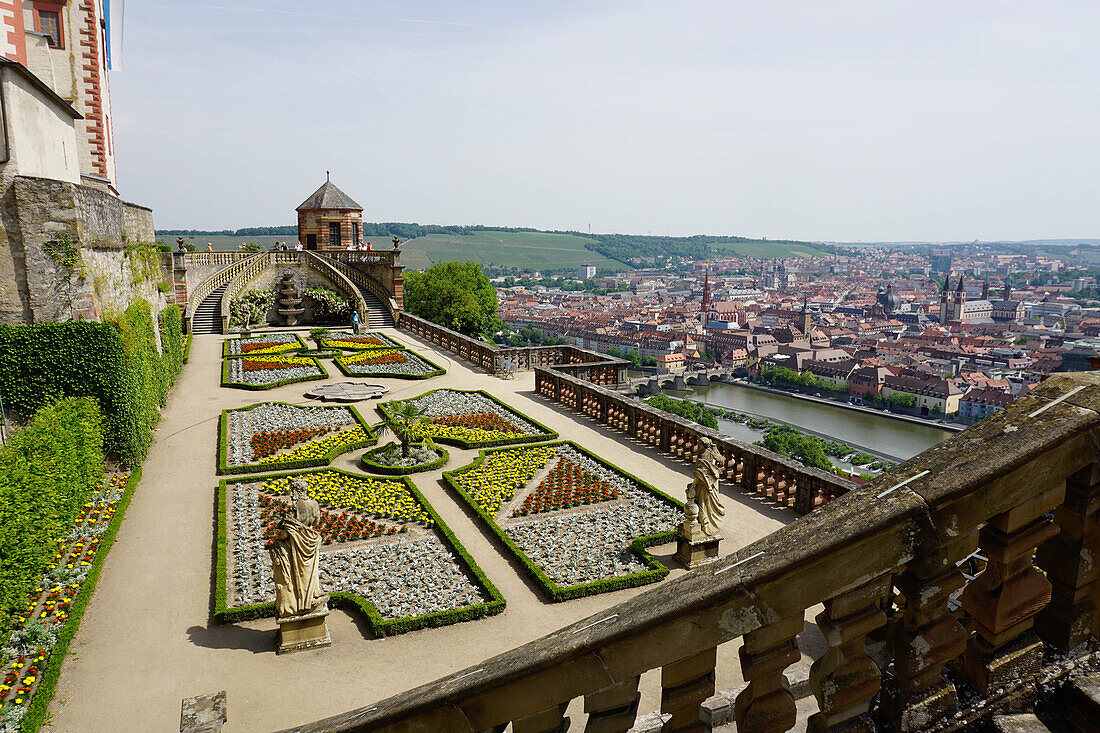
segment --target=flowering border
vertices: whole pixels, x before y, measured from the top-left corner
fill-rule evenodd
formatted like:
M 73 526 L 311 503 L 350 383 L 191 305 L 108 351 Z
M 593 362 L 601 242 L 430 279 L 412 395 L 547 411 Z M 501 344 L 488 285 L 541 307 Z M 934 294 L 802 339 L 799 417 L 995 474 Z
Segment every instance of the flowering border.
M 517 409 L 498 399 L 484 390 L 464 390 L 445 387 L 441 387 L 416 396 L 400 400 L 393 400 L 377 404 L 376 408 L 382 415 L 385 422 L 393 422 L 394 418 L 390 412 L 390 406 L 397 402 L 404 402 L 421 399 L 442 390 L 465 393 L 476 393 L 485 397 L 541 430 L 544 434 L 532 435 L 520 435 L 516 437 L 472 442 L 457 438 L 432 436 L 433 442 L 450 444 L 464 449 L 483 448 L 550 441 L 559 437 L 559 433 L 553 430 Z
M 58 633 L 58 639 L 41 674 L 39 685 L 24 715 L 20 729 L 22 733 L 36 733 L 47 720 L 48 711 L 69 645 L 78 630 L 84 611 L 94 592 L 103 565 L 115 540 L 119 528 L 132 497 L 135 488 L 139 483 L 142 471 L 139 466 L 130 473 L 124 491 L 119 499 L 107 529 L 103 533 L 88 573 L 70 609 L 67 621 Z
M 405 345 L 394 338 L 379 331 L 366 331 L 358 334 L 345 331 L 334 331 L 326 335 L 322 341 L 322 345 L 326 348 L 335 348 L 358 352 L 376 349 L 405 349 Z M 348 337 L 371 337 L 383 342 L 377 345 L 373 344 L 358 344 L 344 340 Z M 335 343 L 347 344 L 342 346 L 334 346 Z
M 320 375 L 309 375 L 281 380 L 269 383 L 254 385 L 241 382 L 230 381 L 229 374 L 229 362 L 233 360 L 249 358 L 248 355 L 234 355 L 222 358 L 222 387 L 242 389 L 256 391 L 271 389 L 298 382 L 323 380 L 329 378 L 329 373 L 317 358 L 305 357 L 300 358 L 311 358 L 314 364 L 320 371 Z
M 350 371 L 344 361 L 344 356 L 335 357 L 334 362 L 345 376 L 356 378 L 387 378 L 410 379 L 425 379 L 446 374 L 446 369 L 421 354 L 413 352 L 406 348 L 399 348 L 393 350 L 410 353 L 417 358 L 421 359 L 435 369 L 423 374 L 411 374 L 395 372 L 376 372 L 366 373 Z M 351 356 L 357 356 L 371 349 L 364 349 L 357 352 Z
M 456 554 L 463 569 L 471 574 L 474 584 L 490 599 L 483 603 L 419 616 L 385 620 L 364 596 L 346 592 L 330 592 L 330 607 L 356 611 L 364 614 L 372 634 L 381 638 L 424 628 L 432 628 L 497 615 L 505 609 L 506 601 L 408 476 L 395 479 L 403 482 L 420 505 L 430 516 L 442 537 L 444 546 Z M 221 479 L 217 488 L 217 528 L 214 588 L 214 608 L 213 619 L 215 623 L 226 624 L 276 616 L 274 602 L 233 607 L 227 606 L 227 553 L 228 541 L 226 499 L 228 483 L 241 481 L 240 477 Z M 251 483 L 303 474 L 309 471 L 293 471 L 247 478 Z M 358 479 L 370 478 L 337 469 L 329 469 Z
M 646 571 L 569 586 L 559 586 L 544 573 L 501 527 L 489 513 L 461 487 L 455 476 L 482 466 L 487 454 L 504 450 L 509 448 L 495 448 L 487 450 L 481 450 L 478 457 L 468 465 L 442 473 L 446 482 L 487 525 L 506 550 L 512 553 L 553 602 L 558 602 L 657 582 L 667 576 L 670 570 L 649 553 L 646 548 L 674 541 L 676 534 L 674 530 L 635 538 L 631 544 L 632 551 L 650 569 Z M 545 445 L 551 447 L 566 445 L 636 483 L 660 499 L 679 509 L 684 508 L 682 503 L 649 484 L 572 441 L 561 441 Z
M 232 357 L 247 356 L 247 353 L 234 354 L 230 352 L 230 342 L 245 340 L 244 337 L 234 337 L 223 340 L 222 357 Z M 300 349 L 307 348 L 307 345 L 297 333 L 289 333 L 294 337 L 297 342 L 298 346 L 286 349 L 285 352 L 297 351 Z M 247 338 L 251 340 L 266 335 L 281 335 L 283 332 L 274 332 L 271 334 L 266 334 L 260 333 Z M 279 354 L 284 352 L 275 352 Z M 293 342 L 286 342 L 289 344 Z
M 372 454 L 387 449 L 390 445 L 400 445 L 392 442 L 366 451 L 360 458 L 360 463 L 363 468 L 373 473 L 393 476 L 406 475 L 434 470 L 443 466 L 449 461 L 449 453 L 437 444 L 436 449 L 440 454 L 440 458 L 430 462 L 407 467 L 386 465 L 375 462 L 369 458 Z M 412 446 L 422 446 L 424 442 L 414 442 Z
M 335 458 L 344 453 L 374 445 L 378 439 L 376 434 L 353 405 L 340 405 L 350 410 L 355 421 L 368 435 L 368 439 L 333 448 L 321 458 L 313 459 L 302 459 L 290 462 L 276 464 L 268 463 L 264 464 L 254 463 L 231 466 L 227 464 L 228 454 L 228 437 L 229 413 L 247 411 L 265 404 L 280 404 L 292 407 L 301 407 L 287 402 L 271 401 L 256 403 L 242 407 L 223 410 L 219 420 L 219 438 L 216 475 L 243 474 L 275 470 L 287 470 L 328 466 Z
M 193 339 L 193 335 L 189 333 L 184 336 L 182 359 L 182 363 L 186 364 L 189 360 L 189 356 Z

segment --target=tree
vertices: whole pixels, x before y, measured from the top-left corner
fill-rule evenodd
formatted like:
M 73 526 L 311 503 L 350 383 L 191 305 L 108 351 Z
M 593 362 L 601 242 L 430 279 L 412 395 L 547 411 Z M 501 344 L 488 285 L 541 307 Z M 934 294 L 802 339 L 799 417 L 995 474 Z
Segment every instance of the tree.
M 420 426 L 427 421 L 425 408 L 417 407 L 413 402 L 405 401 L 394 404 L 390 411 L 391 419 L 382 424 L 381 433 L 389 432 L 401 441 L 402 454 L 404 458 L 409 458 L 412 439 L 416 437 Z
M 473 262 L 439 262 L 423 271 L 406 273 L 404 279 L 404 306 L 415 315 L 468 336 L 476 336 L 486 332 L 496 332 L 502 325 L 497 314 L 496 292 L 478 264 Z

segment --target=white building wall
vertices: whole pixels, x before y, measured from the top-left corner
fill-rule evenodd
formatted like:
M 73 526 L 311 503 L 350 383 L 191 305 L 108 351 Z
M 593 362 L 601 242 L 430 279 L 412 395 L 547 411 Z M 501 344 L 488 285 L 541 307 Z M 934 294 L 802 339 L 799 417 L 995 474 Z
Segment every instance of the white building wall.
M 22 175 L 61 180 L 76 183 L 80 182 L 76 132 L 72 116 L 60 108 L 56 100 L 49 98 L 24 77 L 6 67 L 0 75 L 6 118 L 4 122 L 9 144 L 9 162 L 3 166 L 4 176 Z

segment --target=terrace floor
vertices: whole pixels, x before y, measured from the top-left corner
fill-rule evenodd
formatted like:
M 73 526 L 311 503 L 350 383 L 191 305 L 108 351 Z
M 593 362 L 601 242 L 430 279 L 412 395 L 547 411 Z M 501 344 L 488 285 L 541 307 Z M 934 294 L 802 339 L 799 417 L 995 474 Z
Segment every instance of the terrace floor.
M 308 404 L 302 393 L 321 382 L 304 382 L 258 392 L 219 387 L 223 336 L 196 335 L 187 364 L 170 397 L 138 485 L 68 656 L 50 709 L 54 731 L 177 730 L 182 698 L 226 689 L 229 714 L 226 733 L 277 730 L 353 709 L 467 667 L 647 590 L 647 586 L 550 604 L 515 562 L 503 554 L 489 532 L 441 481 L 442 469 L 412 476 L 416 484 L 508 602 L 500 616 L 381 639 L 370 638 L 363 625 L 350 613 L 334 609 L 329 618 L 332 648 L 276 657 L 274 619 L 211 627 L 217 433 L 220 410 L 271 400 Z M 513 380 L 498 379 L 403 331 L 385 332 L 448 369 L 446 375 L 422 381 L 382 379 L 392 390 L 384 399 L 408 398 L 439 387 L 483 390 L 681 500 L 692 468 L 534 394 L 533 372 L 519 372 Z M 767 505 L 723 484 L 724 507 L 722 554 L 728 554 L 796 518 L 792 510 Z M 718 649 L 717 688 L 727 689 L 741 683 L 736 642 Z M 642 676 L 640 714 L 660 708 L 659 669 Z M 468 464 L 478 452 L 449 447 L 449 470 Z M 684 573 L 671 559 L 674 544 L 653 548 L 652 553 L 673 568 L 670 579 Z M 332 465 L 355 472 L 359 450 L 340 456 Z M 810 624 L 801 643 L 820 646 L 820 637 Z M 585 718 L 577 699 L 568 711 L 575 725 Z M 377 422 L 370 401 L 359 404 L 362 414 Z M 329 361 L 330 382 L 346 380 Z

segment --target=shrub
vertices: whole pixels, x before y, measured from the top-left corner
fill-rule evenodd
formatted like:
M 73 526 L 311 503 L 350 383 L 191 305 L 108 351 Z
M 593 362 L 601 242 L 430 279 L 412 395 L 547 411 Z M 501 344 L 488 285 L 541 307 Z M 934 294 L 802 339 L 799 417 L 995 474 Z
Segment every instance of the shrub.
M 347 300 L 334 291 L 324 288 L 305 288 L 304 294 L 311 307 L 311 322 L 318 324 L 340 325 L 348 323 L 351 319 L 352 307 Z
M 243 325 L 243 307 L 246 303 L 250 309 L 249 325 L 255 325 L 265 323 L 270 308 L 275 299 L 275 291 L 270 290 L 248 290 L 230 300 L 230 328 L 238 328 Z
M 25 429 L 16 431 L 5 448 L 0 448 L 0 559 L 0 618 L 7 618 L 24 603 L 45 570 L 58 541 L 68 532 L 89 495 L 101 485 L 103 478 L 103 437 L 100 412 L 95 400 L 89 397 L 63 399 L 45 407 L 36 414 Z
M 112 323 L 73 322 L 36 324 L 27 326 L 0 326 L 0 392 L 7 407 L 25 418 L 60 398 L 88 396 L 96 399 L 102 416 L 105 451 L 116 454 L 125 465 L 138 466 L 144 458 L 152 439 L 152 429 L 159 420 L 159 406 L 165 403 L 167 391 L 179 370 L 174 366 L 180 349 L 165 348 L 166 357 L 157 352 L 151 310 L 146 301 L 137 301 Z M 166 315 L 164 323 L 171 330 L 178 315 Z

